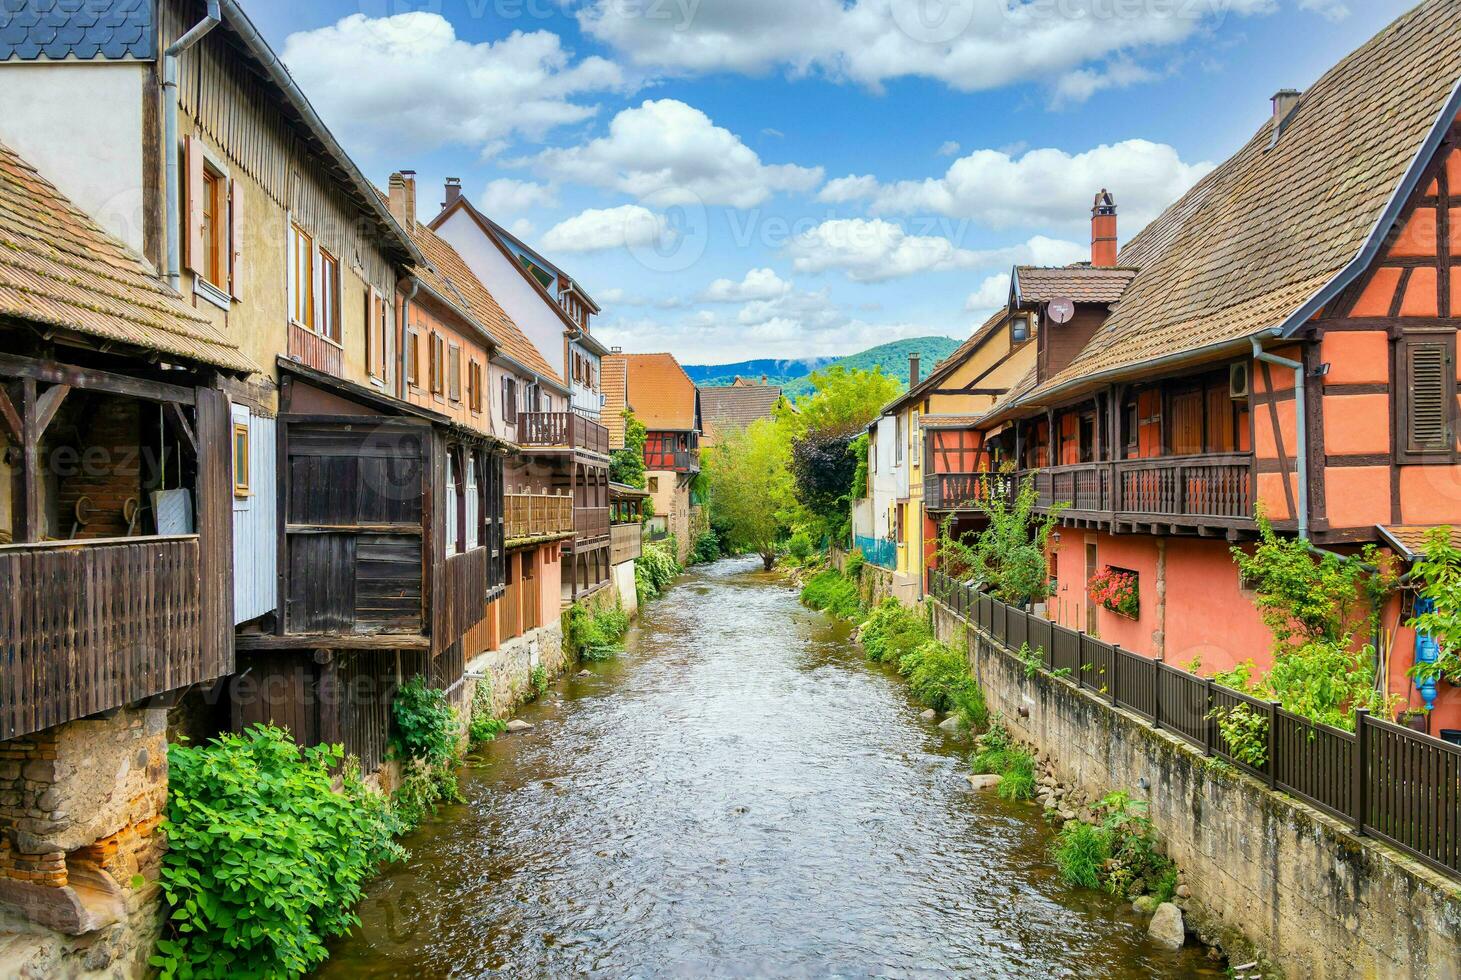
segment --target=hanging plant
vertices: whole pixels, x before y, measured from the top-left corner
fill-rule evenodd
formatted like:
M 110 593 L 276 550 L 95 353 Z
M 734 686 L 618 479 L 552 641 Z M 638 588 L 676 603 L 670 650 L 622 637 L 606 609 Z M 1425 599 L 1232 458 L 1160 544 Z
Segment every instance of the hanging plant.
M 1088 583 L 1089 594 L 1094 602 L 1109 611 L 1128 619 L 1135 620 L 1139 618 L 1140 609 L 1139 582 L 1137 573 L 1107 566 L 1093 575 Z

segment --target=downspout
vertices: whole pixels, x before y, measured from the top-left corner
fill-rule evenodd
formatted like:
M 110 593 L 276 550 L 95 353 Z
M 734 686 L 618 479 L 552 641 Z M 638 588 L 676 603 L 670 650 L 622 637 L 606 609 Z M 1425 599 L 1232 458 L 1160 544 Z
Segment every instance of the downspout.
M 409 294 L 403 295 L 398 333 L 398 364 L 396 390 L 398 398 L 405 400 L 405 390 L 406 342 L 409 308 L 420 288 L 420 281 L 415 276 L 409 277 L 411 288 Z
M 174 290 L 181 292 L 181 189 L 179 155 L 178 113 L 179 57 L 222 22 L 218 0 L 208 0 L 206 17 L 165 50 L 164 59 L 166 201 L 167 217 L 167 272 L 169 283 Z
M 1309 471 L 1308 444 L 1306 428 L 1306 372 L 1303 363 L 1263 351 L 1260 342 L 1260 336 L 1279 336 L 1274 330 L 1250 338 L 1254 360 L 1293 370 L 1295 383 L 1297 480 L 1297 508 L 1298 532 L 1300 539 L 1308 541 L 1310 536 L 1309 521 Z

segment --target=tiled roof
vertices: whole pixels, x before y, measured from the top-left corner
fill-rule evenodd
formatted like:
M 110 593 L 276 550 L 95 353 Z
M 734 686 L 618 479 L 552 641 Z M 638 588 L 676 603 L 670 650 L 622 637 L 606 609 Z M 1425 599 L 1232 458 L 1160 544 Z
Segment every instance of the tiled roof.
M 1271 119 L 1237 154 L 1205 178 L 1125 247 L 1119 261 L 1141 269 L 1106 324 L 1066 369 L 1043 384 L 1042 389 L 1076 385 L 1087 376 L 1138 368 L 1144 361 L 1239 341 L 1264 329 L 1282 325 L 1357 258 L 1441 114 L 1461 72 L 1461 4 L 1451 0 L 1425 0 L 1329 71 L 1306 92 L 1275 146 Z
M 1426 549 L 1427 539 L 1436 526 L 1422 525 L 1376 525 L 1382 537 L 1399 551 L 1402 557 L 1408 560 L 1423 556 Z M 1449 527 L 1449 536 L 1452 546 L 1461 548 L 1461 528 Z
M 945 415 L 941 414 L 923 416 L 919 424 L 924 428 L 940 429 L 947 428 L 966 428 L 976 423 L 983 416 L 971 415 Z
M 1129 267 L 1095 267 L 1088 265 L 1074 265 L 1062 267 L 1017 266 L 1015 270 L 1016 288 L 1021 301 L 1027 303 L 1049 302 L 1061 298 L 1068 298 L 1078 303 L 1111 304 L 1118 301 L 1137 274 L 1137 269 Z
M 236 341 L 225 335 L 157 279 L 139 257 L 107 233 L 4 144 L 0 142 L 0 317 L 36 322 L 237 372 L 255 372 L 261 369 L 241 352 Z
M 689 431 L 697 428 L 696 411 L 697 389 L 674 357 L 668 353 L 610 355 L 623 359 L 626 366 L 626 397 L 637 418 L 651 431 Z
M 730 386 L 700 387 L 702 421 L 707 433 L 744 428 L 759 419 L 770 417 L 775 406 L 780 399 L 782 390 L 779 386 L 738 384 Z
M 897 411 L 902 406 L 921 397 L 951 373 L 992 334 L 1001 326 L 1005 319 L 1008 310 L 1002 308 L 993 314 L 964 342 L 947 357 L 936 364 L 927 376 L 909 390 L 885 406 L 880 414 Z
M 601 414 L 601 420 L 608 430 L 610 449 L 623 449 L 625 440 L 625 424 L 623 413 L 628 406 L 627 397 L 627 364 L 622 354 L 611 354 L 601 359 L 601 380 L 605 402 Z
M 562 377 L 527 338 L 451 245 L 439 237 L 424 224 L 417 222 L 414 229 L 407 231 L 428 262 L 428 267 L 413 269 L 428 285 L 487 331 L 505 353 L 519 363 L 537 373 L 562 383 Z
M 92 0 L 0 0 L 0 61 L 75 58 L 82 60 L 104 59 L 113 60 L 129 59 L 150 60 L 156 56 L 152 0 L 113 0 L 103 3 Z

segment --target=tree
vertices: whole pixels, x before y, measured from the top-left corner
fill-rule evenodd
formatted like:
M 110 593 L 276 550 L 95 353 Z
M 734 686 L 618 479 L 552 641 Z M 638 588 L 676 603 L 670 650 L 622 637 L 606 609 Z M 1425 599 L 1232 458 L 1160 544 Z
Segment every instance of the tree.
M 704 454 L 703 467 L 708 485 L 711 511 L 733 550 L 759 554 L 768 572 L 774 563 L 778 544 L 787 528 L 787 516 L 794 503 L 792 480 L 788 467 L 788 447 L 783 430 L 773 419 L 760 419 L 744 430 L 732 430 L 724 434 L 719 443 Z
M 647 440 L 647 428 L 631 411 L 626 409 L 623 413 L 625 424 L 625 447 L 614 451 L 611 456 L 610 467 L 610 480 L 640 489 L 646 488 L 644 449 Z
M 1045 599 L 1049 594 L 1049 571 L 1047 555 L 1049 539 L 1065 507 L 1061 505 L 1050 508 L 1042 518 L 1034 513 L 1038 497 L 1032 477 L 1026 476 L 1011 505 L 997 492 L 975 502 L 988 521 L 987 527 L 970 543 L 971 534 L 955 540 L 950 533 L 951 517 L 941 528 L 938 556 L 941 567 L 956 578 L 981 581 L 1004 602 L 1020 606 Z

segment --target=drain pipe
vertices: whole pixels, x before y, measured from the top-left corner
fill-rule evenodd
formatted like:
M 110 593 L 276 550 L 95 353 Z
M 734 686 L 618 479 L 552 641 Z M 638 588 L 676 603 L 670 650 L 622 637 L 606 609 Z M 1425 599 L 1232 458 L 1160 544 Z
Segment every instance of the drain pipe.
M 167 253 L 167 274 L 169 283 L 174 290 L 181 292 L 181 243 L 182 229 L 178 122 L 179 104 L 179 57 L 222 22 L 218 0 L 208 0 L 206 17 L 167 48 L 164 54 L 165 130 L 164 134 L 166 167 Z
M 407 337 L 410 305 L 414 300 L 420 288 L 420 280 L 412 275 L 409 279 L 411 287 L 409 294 L 403 295 L 398 330 L 398 365 L 396 389 L 398 398 L 404 400 L 406 396 L 406 371 Z
M 1260 344 L 1260 336 L 1278 336 L 1276 331 L 1268 331 L 1250 338 L 1254 360 L 1268 363 L 1294 371 L 1295 384 L 1297 480 L 1298 488 L 1297 517 L 1299 538 L 1307 542 L 1310 538 L 1309 517 L 1309 466 L 1306 424 L 1306 373 L 1303 363 L 1264 351 Z

